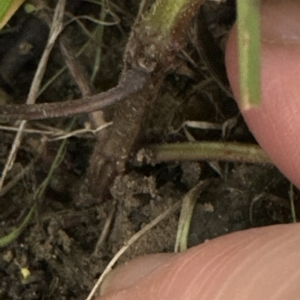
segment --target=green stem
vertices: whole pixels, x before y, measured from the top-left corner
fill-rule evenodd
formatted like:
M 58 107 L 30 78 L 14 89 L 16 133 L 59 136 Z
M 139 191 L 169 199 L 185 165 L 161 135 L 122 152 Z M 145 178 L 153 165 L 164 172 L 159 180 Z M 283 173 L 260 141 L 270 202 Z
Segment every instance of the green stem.
M 164 34 L 170 35 L 172 29 L 178 20 L 184 17 L 183 15 L 186 14 L 191 18 L 197 13 L 198 9 L 205 1 L 203 0 L 157 0 L 149 12 L 147 17 L 147 21 L 151 23 L 152 27 L 162 31 L 163 35 Z
M 240 85 L 241 101 L 242 107 L 246 109 L 259 104 L 261 95 L 260 76 L 260 0 L 242 0 L 237 2 L 237 13 L 238 39 L 239 61 Z
M 146 15 L 143 22 L 145 30 L 149 32 L 147 33 L 151 36 L 152 34 L 156 36 L 156 42 L 162 45 L 168 46 L 173 45 L 173 41 L 179 44 L 181 39 L 185 39 L 186 35 L 186 31 L 192 19 L 197 13 L 200 7 L 206 0 L 157 0 L 153 5 L 149 12 Z
M 262 164 L 271 164 L 272 162 L 268 156 L 259 146 L 255 145 L 234 143 L 214 142 L 197 142 L 193 143 L 186 143 L 170 144 L 158 145 L 149 147 L 151 160 L 154 163 L 164 161 L 187 161 L 200 160 L 215 161 L 213 160 L 225 161 L 240 162 Z

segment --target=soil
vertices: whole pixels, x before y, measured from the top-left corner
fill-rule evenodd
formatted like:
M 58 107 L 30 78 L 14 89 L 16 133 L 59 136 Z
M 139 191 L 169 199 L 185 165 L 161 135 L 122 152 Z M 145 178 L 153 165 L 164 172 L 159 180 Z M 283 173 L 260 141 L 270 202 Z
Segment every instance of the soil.
M 206 58 L 197 41 L 197 20 L 191 26 L 186 47 L 178 56 L 178 68 L 167 75 L 159 95 L 145 116 L 141 133 L 126 167 L 126 171 L 115 178 L 110 188 L 111 196 L 108 201 L 79 206 L 73 201 L 85 174 L 96 137 L 90 133 L 73 136 L 67 139 L 65 151 L 42 196 L 36 196 L 40 186 L 47 176 L 62 141 L 54 141 L 44 133 L 25 133 L 14 163 L 5 181 L 0 200 L 0 238 L 8 235 L 24 221 L 31 207 L 35 207 L 33 216 L 20 235 L 7 244 L 0 240 L 0 299 L 85 299 L 96 280 L 117 251 L 138 231 L 185 196 L 200 181 L 210 181 L 197 199 L 192 218 L 188 241 L 188 248 L 201 243 L 207 239 L 253 227 L 292 222 L 291 193 L 294 199 L 296 214 L 299 215 L 298 190 L 291 191 L 291 185 L 274 166 L 231 162 L 199 161 L 162 162 L 154 165 L 138 164 L 134 158 L 138 151 L 152 144 L 191 141 L 230 141 L 254 144 L 254 140 L 241 117 L 234 101 L 226 90 L 210 72 L 211 58 Z M 16 41 L 32 35 L 32 27 L 23 24 L 39 21 L 21 8 L 14 16 L 0 37 L 0 80 L 2 99 L 7 103 L 24 103 L 42 50 L 37 51 L 28 59 L 12 53 L 17 46 Z M 110 12 L 105 21 L 117 24 L 104 27 L 100 68 L 93 82 L 96 92 L 104 91 L 116 85 L 122 68 L 122 57 L 129 33 L 139 9 L 139 1 L 108 0 Z M 132 245 L 119 260 L 118 265 L 143 254 L 174 251 L 179 215 L 178 211 L 166 218 Z M 72 22 L 64 31 L 76 53 L 84 43 L 90 42 L 79 58 L 89 76 L 93 72 L 98 44 L 89 37 L 98 25 L 88 20 L 78 19 L 81 23 Z M 227 32 L 234 19 L 233 1 L 228 1 L 227 6 L 206 8 L 207 25 L 219 50 L 223 47 Z M 38 102 L 52 102 L 81 97 L 80 90 L 68 72 L 64 72 L 48 86 L 39 98 Z M 0 120 L 0 172 L 3 169 L 15 136 L 14 132 L 3 127 L 17 124 Z M 101 6 L 89 1 L 69 1 L 68 10 L 77 17 L 87 15 L 99 20 Z M 59 118 L 51 120 L 29 122 L 26 128 L 52 131 L 65 130 L 70 126 L 71 118 Z M 47 67 L 43 85 L 64 66 L 65 62 L 57 45 L 54 49 Z M 37 40 L 32 41 L 43 49 L 48 28 L 43 25 L 37 25 Z M 89 119 L 83 114 L 76 118 L 73 130 L 83 128 Z M 186 121 L 198 121 L 198 128 L 183 127 Z M 106 120 L 111 122 L 113 107 L 105 110 Z M 8 56 L 13 67 L 8 66 Z M 53 8 L 56 1 L 48 5 Z M 5 188 L 13 181 L 11 188 Z M 214 60 L 223 60 L 222 56 Z

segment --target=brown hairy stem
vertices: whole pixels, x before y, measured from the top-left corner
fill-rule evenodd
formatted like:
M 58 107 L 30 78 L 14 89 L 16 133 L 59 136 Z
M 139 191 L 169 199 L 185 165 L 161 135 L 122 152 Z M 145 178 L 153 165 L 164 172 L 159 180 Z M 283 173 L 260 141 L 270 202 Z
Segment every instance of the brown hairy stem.
M 128 70 L 122 75 L 118 85 L 108 91 L 81 99 L 62 102 L 60 103 L 50 103 L 30 105 L 22 104 L 24 105 L 0 105 L 0 116 L 10 119 L 24 119 L 28 120 L 37 119 L 42 119 L 58 117 L 64 117 L 85 112 L 90 112 L 95 111 L 116 103 L 124 99 L 134 92 L 141 90 L 149 79 L 149 74 L 140 70 Z
M 87 196 L 91 196 L 90 201 L 97 201 L 107 199 L 110 195 L 109 188 L 117 175 L 125 171 L 125 165 L 132 148 L 136 141 L 140 132 L 142 121 L 150 105 L 157 96 L 163 82 L 165 76 L 161 76 L 154 84 L 149 85 L 139 92 L 134 94 L 129 98 L 117 105 L 114 116 L 114 122 L 110 129 L 108 137 L 103 143 L 99 144 L 95 148 L 90 160 L 90 167 L 88 168 L 86 182 L 82 185 L 79 198 L 75 200 L 77 205 L 88 205 Z

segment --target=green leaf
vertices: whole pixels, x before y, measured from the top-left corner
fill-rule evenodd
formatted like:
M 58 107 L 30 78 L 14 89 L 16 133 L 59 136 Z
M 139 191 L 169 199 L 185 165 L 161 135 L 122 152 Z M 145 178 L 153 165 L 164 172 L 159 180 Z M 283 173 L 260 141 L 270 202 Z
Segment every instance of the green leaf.
M 0 1 L 0 20 L 1 22 L 7 12 L 10 6 L 13 1 L 14 0 L 2 0 L 4 1 Z
M 0 0 L 0 28 L 1 30 L 11 17 L 22 4 L 25 0 Z

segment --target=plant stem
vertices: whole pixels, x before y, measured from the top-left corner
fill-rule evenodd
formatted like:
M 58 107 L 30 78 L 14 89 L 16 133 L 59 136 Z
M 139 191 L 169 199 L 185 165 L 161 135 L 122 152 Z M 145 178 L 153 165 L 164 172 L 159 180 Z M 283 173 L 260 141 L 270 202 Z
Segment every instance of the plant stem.
M 155 163 L 163 161 L 177 161 L 206 160 L 211 161 L 216 160 L 225 161 L 240 162 L 262 164 L 271 164 L 272 162 L 268 156 L 259 146 L 255 145 L 234 143 L 214 142 L 197 142 L 193 143 L 188 143 L 170 144 L 158 145 L 149 147 L 151 163 Z
M 182 39 L 183 37 L 182 35 L 190 24 L 191 19 L 196 15 L 200 7 L 206 0 L 157 0 L 153 5 L 149 12 L 146 14 L 144 24 L 146 30 L 149 29 L 149 35 L 157 35 L 156 42 L 169 46 L 173 44 L 173 42 L 178 43 L 178 39 Z M 184 33 L 184 38 L 186 36 Z
M 243 0 L 241 1 L 237 1 L 237 16 L 238 20 L 237 24 L 238 28 L 238 39 L 239 61 L 240 84 L 241 102 L 243 108 L 247 109 L 260 103 L 261 92 L 260 79 L 260 0 Z

